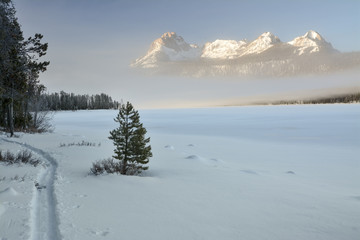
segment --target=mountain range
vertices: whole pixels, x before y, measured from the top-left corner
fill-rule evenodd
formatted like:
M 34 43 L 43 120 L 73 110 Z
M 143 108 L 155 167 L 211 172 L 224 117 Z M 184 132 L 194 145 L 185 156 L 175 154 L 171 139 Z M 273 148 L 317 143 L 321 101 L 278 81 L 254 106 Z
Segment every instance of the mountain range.
M 162 73 L 186 75 L 190 75 L 199 77 L 204 76 L 222 76 L 226 75 L 239 76 L 284 76 L 314 73 L 328 72 L 360 67 L 360 52 L 342 53 L 333 48 L 332 44 L 328 42 L 316 31 L 310 30 L 305 35 L 295 38 L 291 41 L 287 42 L 282 42 L 279 38 L 270 32 L 266 32 L 262 34 L 256 39 L 252 41 L 242 40 L 238 41 L 234 40 L 216 40 L 212 42 L 208 42 L 202 46 L 187 43 L 182 37 L 173 32 L 167 32 L 153 42 L 148 51 L 144 56 L 137 59 L 131 63 L 132 67 L 144 70 L 151 73 Z

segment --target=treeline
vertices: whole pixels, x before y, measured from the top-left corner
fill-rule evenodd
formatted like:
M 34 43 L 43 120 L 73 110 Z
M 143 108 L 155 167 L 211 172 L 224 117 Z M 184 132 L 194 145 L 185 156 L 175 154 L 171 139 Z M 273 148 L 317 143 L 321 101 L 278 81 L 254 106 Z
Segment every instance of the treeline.
M 60 93 L 42 94 L 41 97 L 41 101 L 44 107 L 44 110 L 56 111 L 61 110 L 77 110 L 100 109 L 118 109 L 119 103 L 106 94 L 103 93 L 94 95 L 86 95 L 88 94 L 80 95 L 72 93 L 67 93 L 61 90 Z
M 287 101 L 285 100 L 272 103 L 272 104 L 277 105 L 299 104 L 326 104 L 345 103 L 360 103 L 360 93 L 354 93 L 352 94 L 344 94 L 335 96 L 319 98 L 314 99 L 302 100 L 293 100 Z

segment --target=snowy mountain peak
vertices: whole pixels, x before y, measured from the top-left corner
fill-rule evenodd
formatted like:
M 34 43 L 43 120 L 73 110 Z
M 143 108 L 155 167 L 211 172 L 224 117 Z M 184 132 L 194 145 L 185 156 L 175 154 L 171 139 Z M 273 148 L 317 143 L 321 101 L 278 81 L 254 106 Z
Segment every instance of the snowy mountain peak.
M 311 53 L 318 52 L 322 49 L 326 51 L 334 51 L 334 50 L 331 44 L 326 41 L 318 32 L 311 30 L 304 35 L 296 38 L 288 43 L 289 44 L 294 46 L 298 48 L 293 52 L 296 54 L 301 55 Z
M 156 50 L 159 50 L 162 46 L 165 47 L 172 49 L 176 51 L 186 51 L 190 49 L 192 47 L 187 43 L 186 43 L 182 37 L 177 35 L 175 32 L 169 32 L 165 33 L 159 38 L 154 41 L 151 46 L 149 52 Z
M 222 59 L 232 59 L 238 57 L 247 44 L 247 42 L 243 40 L 242 41 L 228 40 L 220 40 L 218 39 L 213 42 L 209 42 L 205 44 L 201 57 L 205 58 Z
M 266 32 L 261 35 L 255 40 L 249 43 L 245 40 L 238 41 L 232 40 L 217 40 L 213 42 L 207 43 L 205 45 L 201 56 L 202 58 L 223 59 L 232 59 L 239 58 L 242 56 L 262 53 L 276 44 L 281 43 L 279 38 L 270 32 Z
M 248 45 L 246 50 L 244 51 L 242 55 L 254 54 L 258 54 L 263 52 L 270 48 L 276 44 L 281 43 L 280 39 L 276 36 L 273 34 L 269 32 L 266 32 L 262 34 L 255 40 Z
M 177 34 L 174 32 L 168 32 L 164 33 L 161 37 L 163 39 L 177 37 Z
M 312 39 L 313 40 L 324 41 L 322 37 L 318 32 L 311 30 L 307 32 L 304 36 L 306 38 Z
M 258 39 L 256 40 L 266 42 L 268 44 L 272 44 L 281 42 L 279 38 L 270 32 L 266 32 L 262 34 L 258 37 Z
M 157 67 L 159 62 L 174 61 L 180 61 L 194 59 L 200 57 L 201 51 L 197 45 L 193 44 L 189 44 L 180 36 L 179 36 L 174 32 L 166 32 L 159 38 L 154 41 L 151 45 L 146 55 L 136 60 L 130 65 L 134 67 L 139 66 L 145 68 L 150 68 Z

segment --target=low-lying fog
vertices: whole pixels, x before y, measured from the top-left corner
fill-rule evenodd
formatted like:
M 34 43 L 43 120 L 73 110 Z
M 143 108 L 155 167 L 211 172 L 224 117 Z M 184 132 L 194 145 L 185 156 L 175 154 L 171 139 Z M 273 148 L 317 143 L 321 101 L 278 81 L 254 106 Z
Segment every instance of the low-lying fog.
M 138 108 L 164 108 L 205 107 L 231 105 L 237 105 L 284 100 L 294 100 L 326 96 L 333 94 L 352 93 L 360 91 L 360 69 L 351 71 L 317 75 L 304 75 L 299 77 L 283 78 L 267 78 L 257 79 L 253 78 L 209 77 L 184 77 L 173 75 L 147 75 L 142 72 L 138 72 L 127 65 L 125 61 L 120 65 L 110 54 L 107 64 L 100 64 L 98 59 L 89 65 L 80 61 L 72 71 L 66 71 L 59 65 L 53 65 L 51 69 L 42 76 L 42 83 L 46 85 L 49 92 L 58 92 L 62 90 L 79 94 L 97 94 L 103 92 L 117 100 L 130 101 Z M 64 66 L 70 68 L 70 62 Z
M 109 94 L 115 98 L 120 99 L 132 101 L 140 108 L 166 108 L 189 107 L 205 107 L 231 105 L 239 105 L 282 100 L 295 100 L 313 98 L 346 93 L 360 92 L 360 71 L 351 71 L 353 72 L 306 76 L 288 78 L 266 79 L 251 79 L 229 78 L 225 77 L 221 78 L 199 78 L 164 76 L 146 76 L 138 74 L 124 79 L 114 84 L 114 88 L 109 89 Z

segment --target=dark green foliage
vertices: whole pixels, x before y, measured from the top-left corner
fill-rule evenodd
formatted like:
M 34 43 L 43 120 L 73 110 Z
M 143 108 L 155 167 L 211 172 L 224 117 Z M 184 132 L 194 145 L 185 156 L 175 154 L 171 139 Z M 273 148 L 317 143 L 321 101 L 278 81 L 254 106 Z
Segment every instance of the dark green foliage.
M 15 15 L 16 11 L 14 6 L 11 0 L 0 0 L 0 117 L 0 127 L 4 127 L 13 136 L 15 129 L 22 130 L 26 130 L 35 127 L 36 115 L 29 113 L 29 105 L 34 104 L 38 101 L 38 97 L 45 87 L 39 83 L 38 79 L 40 72 L 44 72 L 49 64 L 49 61 L 39 62 L 39 58 L 45 55 L 48 47 L 47 43 L 40 43 L 43 37 L 41 34 L 37 34 L 25 40 L 19 23 Z
M 61 91 L 60 93 L 42 94 L 41 96 L 41 100 L 44 104 L 46 106 L 46 110 L 54 111 L 63 110 L 77 110 L 98 109 L 118 109 L 119 103 L 111 98 L 111 97 L 104 93 L 93 95 L 79 95 L 72 93 L 68 93 Z
M 120 173 L 124 175 L 135 175 L 140 174 L 143 170 L 147 170 L 149 166 L 144 166 L 149 162 L 149 158 L 152 157 L 151 146 L 147 144 L 150 142 L 150 138 L 145 138 L 146 130 L 140 122 L 140 117 L 138 112 L 133 107 L 131 103 L 127 102 L 127 104 L 122 104 L 118 114 L 114 121 L 119 123 L 119 127 L 111 131 L 109 139 L 113 140 L 113 143 L 115 147 L 114 154 L 115 152 L 114 158 L 120 161 Z

